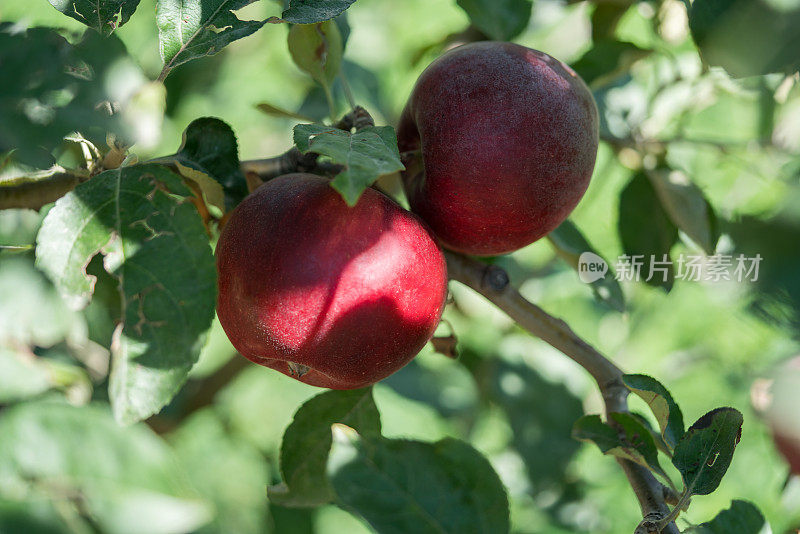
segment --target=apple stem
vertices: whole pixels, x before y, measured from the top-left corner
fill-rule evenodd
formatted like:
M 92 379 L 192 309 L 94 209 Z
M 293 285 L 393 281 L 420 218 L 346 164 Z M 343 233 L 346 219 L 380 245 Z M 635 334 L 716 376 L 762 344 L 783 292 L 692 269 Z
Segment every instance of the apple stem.
M 682 511 L 686 509 L 693 494 L 687 489 L 682 493 L 679 501 L 670 512 L 669 514 L 658 522 L 658 528 L 661 529 L 668 524 L 675 520 Z M 661 530 L 657 531 L 661 533 Z
M 332 92 L 330 87 L 327 83 L 323 83 L 322 85 L 332 119 L 335 123 L 336 112 L 336 108 L 335 103 Z
M 346 76 L 344 72 L 344 69 L 340 69 L 338 75 L 342 85 L 344 92 L 346 98 L 351 108 L 356 108 L 357 106 L 351 90 Z
M 52 175 L 32 183 L 25 183 L 18 186 L 8 186 L 7 194 L 0 199 L 0 209 L 20 208 L 39 209 L 65 195 L 103 169 L 91 173 L 87 170 L 69 170 L 56 166 Z M 240 162 L 241 171 L 252 181 L 259 180 L 264 182 L 282 175 L 295 172 L 306 172 L 331 177 L 341 172 L 344 167 L 328 162 L 319 162 L 317 154 L 311 152 L 303 154 L 295 146 L 282 154 L 269 158 L 250 160 Z M 332 126 L 347 131 L 360 130 L 374 125 L 374 120 L 368 111 L 360 106 L 355 106 L 337 122 Z M 174 166 L 173 156 L 151 159 L 148 163 L 158 163 L 168 166 Z
M 617 412 L 628 412 L 627 397 L 629 392 L 622 379 L 624 372 L 610 360 L 581 338 L 564 321 L 554 317 L 524 297 L 510 283 L 510 279 L 506 271 L 497 265 L 488 265 L 454 252 L 444 251 L 447 261 L 449 277 L 467 286 L 481 294 L 532 334 L 554 347 L 583 367 L 597 383 L 604 400 L 606 415 Z M 648 469 L 629 460 L 617 459 L 639 501 L 643 517 L 665 517 L 671 512 L 665 500 L 665 486 L 658 481 Z M 671 520 L 660 532 L 667 534 L 678 534 L 678 528 Z
M 318 161 L 318 154 L 310 152 L 304 154 L 295 147 L 293 147 L 282 154 L 270 158 L 242 161 L 240 166 L 245 175 L 253 172 L 264 182 L 282 175 L 295 172 L 306 172 L 331 177 L 341 172 L 343 166 L 325 162 Z M 353 129 L 357 131 L 374 125 L 374 120 L 367 110 L 360 106 L 356 106 L 332 126 L 349 132 Z

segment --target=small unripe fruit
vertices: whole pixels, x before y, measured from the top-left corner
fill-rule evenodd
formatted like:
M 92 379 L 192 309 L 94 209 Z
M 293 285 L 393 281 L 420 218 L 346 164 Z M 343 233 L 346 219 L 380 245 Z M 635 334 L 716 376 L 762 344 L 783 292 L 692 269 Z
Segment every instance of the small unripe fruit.
M 216 250 L 219 292 L 217 313 L 222 326 L 235 348 L 251 361 L 272 368 L 308 384 L 336 389 L 350 389 L 366 386 L 387 377 L 409 362 L 432 336 L 441 316 L 447 292 L 447 276 L 444 256 L 420 219 L 374 189 L 367 189 L 354 207 L 349 207 L 324 177 L 292 173 L 273 180 L 258 188 L 233 211 L 219 239 Z
M 419 78 L 402 115 L 398 129 L 398 145 L 405 158 L 404 186 L 412 209 L 426 221 L 445 247 L 472 255 L 494 255 L 510 252 L 532 243 L 554 229 L 568 216 L 586 191 L 594 166 L 598 143 L 598 116 L 593 97 L 583 81 L 567 66 L 546 54 L 516 44 L 499 42 L 480 42 L 453 49 L 434 61 Z
M 331 20 L 314 24 L 295 24 L 290 28 L 287 40 L 289 51 L 296 65 L 301 69 L 311 75 L 314 80 L 323 85 L 330 85 L 340 69 L 343 53 L 343 45 L 340 31 L 335 21 Z

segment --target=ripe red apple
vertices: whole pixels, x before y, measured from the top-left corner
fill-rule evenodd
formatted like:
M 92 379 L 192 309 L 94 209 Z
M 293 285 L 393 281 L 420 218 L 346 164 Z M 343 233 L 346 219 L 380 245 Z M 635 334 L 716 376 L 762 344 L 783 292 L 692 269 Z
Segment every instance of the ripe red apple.
M 217 312 L 221 324 L 235 348 L 251 361 L 277 370 L 311 385 L 339 389 L 351 389 L 366 386 L 387 377 L 408 363 L 430 339 L 440 319 L 448 289 L 445 258 L 422 221 L 376 190 L 367 189 L 354 207 L 348 207 L 326 178 L 307 174 L 289 174 L 268 182 L 249 195 L 232 213 L 216 246 L 219 296 Z
M 577 74 L 564 64 L 544 53 L 511 43 L 481 42 L 455 48 L 437 59 L 422 73 L 413 90 L 397 128 L 399 148 L 405 155 L 404 185 L 412 209 L 424 219 L 446 248 L 474 255 L 495 255 L 510 252 L 534 242 L 558 226 L 575 207 L 587 188 L 594 166 L 598 143 L 598 119 L 596 106 L 591 93 Z

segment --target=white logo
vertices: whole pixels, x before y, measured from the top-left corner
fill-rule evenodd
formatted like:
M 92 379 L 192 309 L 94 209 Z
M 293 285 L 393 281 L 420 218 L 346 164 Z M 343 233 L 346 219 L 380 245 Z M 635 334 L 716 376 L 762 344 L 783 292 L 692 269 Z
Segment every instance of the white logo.
M 608 271 L 609 267 L 603 258 L 591 252 L 583 252 L 580 256 L 578 262 L 578 270 L 579 278 L 585 283 L 592 283 L 605 277 L 605 275 Z

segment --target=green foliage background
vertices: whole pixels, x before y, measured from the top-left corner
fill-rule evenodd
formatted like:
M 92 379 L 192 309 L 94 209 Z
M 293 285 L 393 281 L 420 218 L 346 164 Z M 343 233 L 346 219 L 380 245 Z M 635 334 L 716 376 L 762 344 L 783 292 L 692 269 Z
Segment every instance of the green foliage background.
M 526 296 L 560 318 L 627 371 L 653 375 L 669 387 L 689 423 L 715 406 L 733 406 L 745 414 L 742 441 L 718 492 L 694 498 L 687 518 L 696 523 L 707 521 L 737 498 L 755 502 L 778 533 L 800 524 L 800 480 L 786 481 L 787 467 L 775 451 L 766 428 L 750 406 L 750 389 L 755 378 L 770 375 L 779 362 L 798 353 L 798 256 L 800 252 L 800 86 L 796 82 L 776 101 L 783 75 L 733 80 L 719 69 L 705 69 L 689 34 L 684 5 L 676 0 L 637 3 L 625 12 L 610 41 L 591 32 L 592 3 L 536 0 L 529 25 L 514 41 L 544 51 L 587 73 L 604 73 L 591 81 L 601 106 L 607 137 L 622 141 L 602 143 L 591 188 L 571 218 L 601 255 L 614 259 L 624 252 L 617 229 L 619 196 L 641 164 L 639 152 L 621 145 L 633 138 L 669 140 L 663 164 L 689 175 L 724 221 L 722 248 L 764 256 L 760 284 L 676 282 L 671 292 L 641 284 L 624 284 L 628 310 L 622 314 L 593 299 L 591 291 L 545 239 L 500 261 Z M 0 254 L 0 420 L 0 524 L 14 525 L 14 517 L 36 517 L 42 532 L 89 532 L 75 501 L 59 493 L 59 485 L 29 487 L 9 476 L 14 424 L 54 441 L 76 431 L 74 410 L 61 417 L 34 397 L 77 404 L 108 431 L 87 432 L 83 439 L 58 441 L 69 452 L 88 447 L 104 453 L 82 459 L 70 474 L 78 479 L 114 479 L 113 487 L 97 486 L 109 501 L 88 499 L 107 514 L 98 520 L 101 532 L 136 532 L 132 504 L 144 489 L 165 490 L 182 502 L 151 503 L 147 510 L 183 511 L 194 523 L 166 522 L 160 532 L 370 533 L 366 525 L 331 504 L 313 510 L 283 508 L 267 503 L 265 486 L 279 482 L 278 453 L 283 432 L 300 404 L 320 391 L 258 366 L 247 366 L 217 392 L 210 404 L 184 419 L 194 392 L 237 355 L 216 321 L 187 386 L 156 420 L 132 428 L 115 430 L 104 398 L 103 361 L 113 325 L 97 305 L 80 312 L 68 311 L 47 279 L 34 268 L 32 253 Z M 435 441 L 449 436 L 466 440 L 489 458 L 511 495 L 512 533 L 626 532 L 641 519 L 636 501 L 615 462 L 569 437 L 572 424 L 583 412 L 598 413 L 603 407 L 594 385 L 578 366 L 539 340 L 530 337 L 470 290 L 452 283 L 454 299 L 445 316 L 460 340 L 461 360 L 450 360 L 426 348 L 414 362 L 373 389 L 385 436 Z M 262 101 L 319 119 L 327 115 L 324 97 L 311 79 L 295 67 L 286 48 L 286 25 L 267 25 L 252 36 L 230 44 L 221 53 L 179 66 L 169 75 L 163 116 L 156 101 L 142 103 L 143 136 L 134 150 L 141 160 L 176 152 L 183 129 L 198 116 L 219 116 L 237 132 L 241 160 L 278 154 L 291 146 L 293 121 L 257 112 Z M 371 111 L 378 124 L 394 124 L 420 71 L 442 50 L 435 44 L 470 24 L 465 12 L 452 0 L 359 0 L 347 13 L 349 31 L 344 68 L 357 100 Z M 142 0 L 133 18 L 116 32 L 149 80 L 161 72 L 153 0 Z M 79 22 L 63 17 L 45 1 L 5 0 L 0 7 L 0 20 L 83 31 Z M 29 210 L 0 211 L 0 245 L 31 244 L 42 216 Z M 263 0 L 238 11 L 239 18 L 260 20 L 281 14 L 281 5 Z M 36 351 L 34 363 L 19 368 L 1 354 L 25 346 Z M 148 480 L 144 464 L 159 463 L 175 480 Z M 701 254 L 684 240 L 673 247 L 673 253 Z M 335 94 L 341 112 L 347 108 L 340 88 Z M 629 43 L 621 56 L 610 43 Z M 632 399 L 631 406 L 645 413 L 644 403 Z

